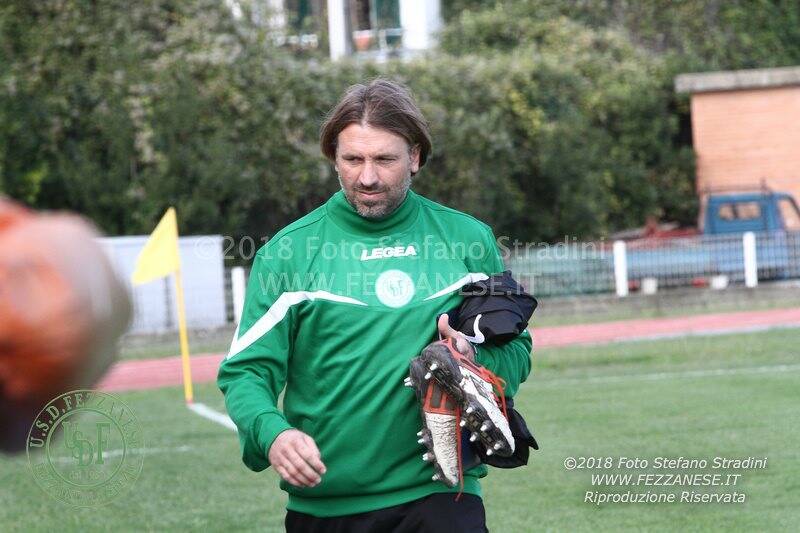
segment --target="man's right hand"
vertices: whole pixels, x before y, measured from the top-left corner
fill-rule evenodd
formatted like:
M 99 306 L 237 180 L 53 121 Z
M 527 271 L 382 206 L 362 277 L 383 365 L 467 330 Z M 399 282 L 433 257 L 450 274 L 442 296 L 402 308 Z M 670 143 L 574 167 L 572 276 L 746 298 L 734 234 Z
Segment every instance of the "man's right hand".
M 322 463 L 320 453 L 313 439 L 308 435 L 296 429 L 289 429 L 280 433 L 273 442 L 268 453 L 268 460 L 282 478 L 292 485 L 300 487 L 314 487 L 321 481 L 321 475 L 326 472 L 326 466 Z

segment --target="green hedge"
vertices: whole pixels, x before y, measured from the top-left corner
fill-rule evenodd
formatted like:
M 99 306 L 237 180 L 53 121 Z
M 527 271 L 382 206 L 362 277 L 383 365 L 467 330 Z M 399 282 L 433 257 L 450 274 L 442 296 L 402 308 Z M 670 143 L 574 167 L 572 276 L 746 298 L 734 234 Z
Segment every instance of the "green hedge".
M 168 204 L 178 208 L 182 233 L 221 233 L 234 236 L 264 237 L 323 202 L 339 186 L 331 167 L 318 152 L 317 133 L 324 114 L 349 84 L 382 75 L 406 82 L 413 89 L 433 129 L 434 155 L 415 181 L 417 191 L 488 221 L 498 234 L 536 241 L 562 239 L 564 235 L 592 238 L 642 222 L 649 213 L 689 222 L 693 221 L 693 159 L 686 131 L 687 102 L 672 93 L 672 60 L 633 43 L 625 31 L 592 27 L 561 15 L 520 21 L 504 39 L 515 46 L 499 46 L 493 36 L 479 41 L 462 40 L 470 26 L 492 28 L 502 23 L 503 14 L 463 12 L 444 33 L 444 51 L 408 62 L 371 64 L 296 58 L 270 45 L 268 34 L 232 19 L 219 0 L 123 2 L 119 0 L 12 1 L 0 8 L 0 190 L 37 207 L 74 209 L 89 215 L 109 234 L 148 233 Z

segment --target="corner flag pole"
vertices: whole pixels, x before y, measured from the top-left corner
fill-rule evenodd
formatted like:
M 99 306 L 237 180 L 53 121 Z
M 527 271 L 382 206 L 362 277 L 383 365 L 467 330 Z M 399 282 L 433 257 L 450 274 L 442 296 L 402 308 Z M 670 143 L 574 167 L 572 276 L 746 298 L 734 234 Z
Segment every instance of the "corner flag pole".
M 183 379 L 185 400 L 190 404 L 193 400 L 193 394 L 185 314 L 184 295 L 181 279 L 177 221 L 175 209 L 171 206 L 166 212 L 145 244 L 137 259 L 135 270 L 132 276 L 132 283 L 136 286 L 174 273 L 175 280 Z
M 193 403 L 193 392 L 187 332 L 185 314 L 184 297 L 181 277 L 180 266 L 174 273 L 176 290 L 180 343 L 183 375 L 184 393 L 186 403 Z

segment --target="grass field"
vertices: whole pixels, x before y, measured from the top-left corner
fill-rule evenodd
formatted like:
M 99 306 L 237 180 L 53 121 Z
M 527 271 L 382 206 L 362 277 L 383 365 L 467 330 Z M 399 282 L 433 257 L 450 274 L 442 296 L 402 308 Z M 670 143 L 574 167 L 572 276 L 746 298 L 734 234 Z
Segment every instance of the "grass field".
M 794 531 L 800 521 L 800 453 L 797 449 L 800 432 L 800 328 L 752 334 L 703 337 L 587 347 L 543 350 L 535 354 L 534 375 L 518 394 L 517 408 L 525 414 L 542 446 L 528 467 L 509 471 L 493 470 L 483 482 L 489 529 L 500 532 L 657 530 L 694 531 L 719 530 Z M 272 471 L 254 475 L 241 464 L 235 434 L 186 410 L 179 388 L 119 394 L 135 411 L 144 429 L 149 453 L 136 486 L 123 498 L 103 508 L 76 510 L 49 498 L 35 485 L 24 457 L 0 459 L 0 531 L 189 530 L 282 530 L 285 498 Z M 743 471 L 736 490 L 747 494 L 745 504 L 698 503 L 608 504 L 598 506 L 583 502 L 585 492 L 592 489 L 589 470 L 565 470 L 565 457 L 621 457 L 658 457 L 768 457 L 767 469 Z M 196 387 L 198 400 L 222 410 L 222 399 L 213 384 Z M 731 487 L 713 487 L 709 492 L 730 492 Z M 671 488 L 655 487 L 650 490 L 665 492 Z

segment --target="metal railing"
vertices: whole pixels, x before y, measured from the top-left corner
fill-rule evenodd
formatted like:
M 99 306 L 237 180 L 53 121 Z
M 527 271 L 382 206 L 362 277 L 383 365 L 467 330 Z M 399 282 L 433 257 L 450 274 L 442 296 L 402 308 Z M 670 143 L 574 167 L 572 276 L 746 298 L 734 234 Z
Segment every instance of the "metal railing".
M 639 239 L 623 243 L 619 240 L 613 247 L 606 243 L 577 243 L 569 245 L 544 246 L 518 253 L 506 259 L 506 265 L 530 292 L 538 296 L 560 296 L 614 292 L 623 297 L 630 291 L 654 292 L 660 288 L 695 286 L 709 287 L 720 289 L 730 285 L 744 284 L 752 287 L 760 281 L 782 280 L 800 278 L 800 231 L 780 231 L 745 234 L 708 236 L 702 235 L 664 239 Z
M 613 293 L 623 296 L 630 291 L 652 292 L 664 288 L 698 286 L 722 289 L 730 285 L 742 285 L 748 282 L 747 238 L 737 235 L 706 236 L 702 235 L 665 239 L 640 239 L 615 246 L 610 243 L 582 242 L 533 247 L 504 258 L 506 266 L 527 290 L 538 297 L 542 297 Z M 800 278 L 800 231 L 752 234 L 752 278 L 757 282 Z M 225 268 L 225 313 L 229 323 L 235 322 L 235 300 L 232 280 L 233 269 Z M 242 280 L 245 284 L 249 269 L 244 269 Z M 621 277 L 618 270 L 621 261 L 624 268 Z
M 506 267 L 512 271 L 516 279 L 525 286 L 526 290 L 538 296 L 556 296 L 613 292 L 615 287 L 613 254 L 611 250 L 599 243 L 560 243 L 553 246 L 540 246 L 517 253 L 506 259 Z
M 659 287 L 671 287 L 704 284 L 703 280 L 707 280 L 716 276 L 727 276 L 729 283 L 744 282 L 744 263 L 743 240 L 741 235 L 703 236 L 696 236 L 667 239 L 643 239 L 626 244 L 628 280 L 635 289 L 647 278 L 656 279 Z

